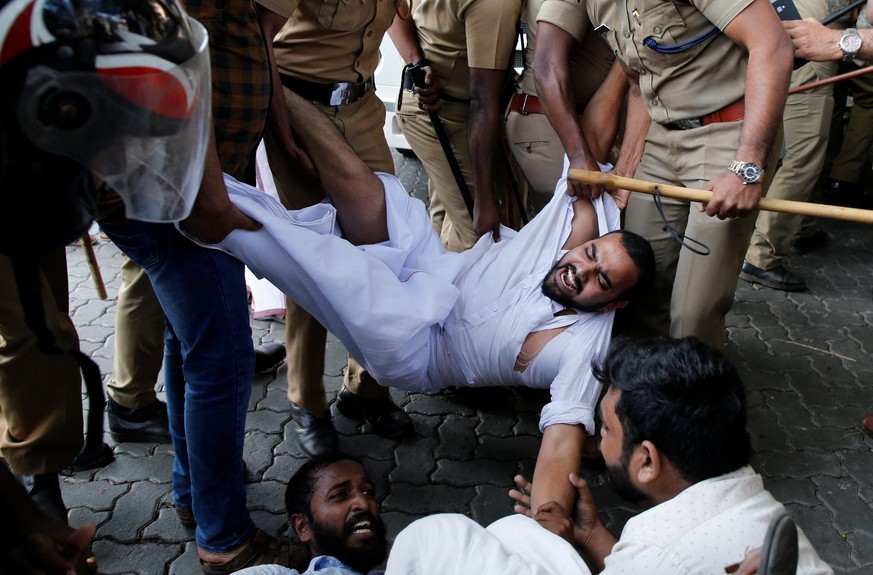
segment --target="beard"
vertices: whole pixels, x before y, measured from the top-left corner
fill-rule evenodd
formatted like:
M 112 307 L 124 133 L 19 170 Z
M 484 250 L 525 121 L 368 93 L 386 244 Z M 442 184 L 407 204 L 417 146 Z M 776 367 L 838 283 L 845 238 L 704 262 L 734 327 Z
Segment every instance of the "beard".
M 319 550 L 322 554 L 334 557 L 349 567 L 365 574 L 383 562 L 387 554 L 387 543 L 385 526 L 381 519 L 374 516 L 367 511 L 354 516 L 345 523 L 340 531 L 323 525 L 311 520 L 311 528 Z M 364 547 L 351 547 L 347 542 L 348 537 L 353 533 L 354 525 L 361 521 L 369 521 L 374 532 L 374 536 L 370 541 L 364 542 Z
M 610 302 L 606 302 L 599 304 L 584 304 L 573 300 L 572 296 L 560 290 L 558 286 L 558 279 L 561 273 L 568 268 L 568 264 L 563 264 L 559 261 L 552 267 L 543 280 L 541 288 L 543 294 L 550 299 L 565 307 L 589 313 L 594 313 L 599 312 Z
M 641 491 L 632 483 L 628 469 L 628 462 L 623 456 L 620 465 L 606 465 L 606 475 L 607 483 L 613 491 L 623 499 L 631 503 L 640 503 L 649 500 L 649 497 Z

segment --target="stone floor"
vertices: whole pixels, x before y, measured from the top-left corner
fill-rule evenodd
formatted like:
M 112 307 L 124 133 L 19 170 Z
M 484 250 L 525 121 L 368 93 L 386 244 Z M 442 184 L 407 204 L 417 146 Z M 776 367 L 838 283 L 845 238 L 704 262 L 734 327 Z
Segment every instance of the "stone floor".
M 730 340 L 726 353 L 737 362 L 748 387 L 751 432 L 756 450 L 754 465 L 764 475 L 766 486 L 781 500 L 827 562 L 840 574 L 873 574 L 873 440 L 860 427 L 861 416 L 873 410 L 873 233 L 869 226 L 823 221 L 831 237 L 830 245 L 818 252 L 790 258 L 791 267 L 809 281 L 809 291 L 790 294 L 740 283 L 728 322 Z M 363 457 L 377 483 L 390 536 L 415 519 L 434 512 L 460 512 L 484 524 L 511 512 L 507 494 L 514 473 L 531 474 L 540 440 L 536 421 L 546 395 L 526 390 L 509 389 L 459 393 L 411 394 L 394 392 L 394 396 L 415 421 L 415 436 L 397 443 L 363 431 L 339 414 L 335 417 L 343 449 Z M 171 447 L 153 444 L 112 444 L 117 459 L 103 469 L 64 477 L 63 490 L 73 525 L 93 522 L 99 525 L 94 546 L 104 573 L 199 575 L 193 534 L 177 522 L 170 498 Z M 285 482 L 304 459 L 290 436 L 283 368 L 276 374 L 255 378 L 246 433 L 249 505 L 255 522 L 267 532 L 286 532 L 282 500 Z M 118 251 L 111 243 L 101 242 L 95 247 L 110 296 L 108 301 L 98 300 L 80 247 L 68 247 L 73 318 L 79 329 L 83 350 L 99 364 L 105 376 L 111 372 L 114 331 L 114 299 L 120 284 Z M 625 521 L 638 511 L 612 494 L 599 473 L 585 472 L 608 527 L 618 534 Z M 402 183 L 416 195 L 426 194 L 426 178 L 417 161 L 395 154 Z M 325 378 L 331 394 L 339 388 L 346 354 L 337 341 L 328 342 Z M 254 342 L 282 341 L 284 325 L 252 320 Z

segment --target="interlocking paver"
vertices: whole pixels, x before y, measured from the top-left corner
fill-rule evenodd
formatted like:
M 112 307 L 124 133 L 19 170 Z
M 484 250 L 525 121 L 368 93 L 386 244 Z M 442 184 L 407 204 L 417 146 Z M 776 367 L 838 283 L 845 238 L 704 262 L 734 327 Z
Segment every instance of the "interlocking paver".
M 724 353 L 736 362 L 747 386 L 750 430 L 755 451 L 753 463 L 774 495 L 781 500 L 821 554 L 840 575 L 873 575 L 873 440 L 860 429 L 861 416 L 873 409 L 873 292 L 873 235 L 868 225 L 822 222 L 831 235 L 831 244 L 818 252 L 789 258 L 793 270 L 807 278 L 810 291 L 786 294 L 739 281 L 735 304 L 727 319 L 729 340 Z M 338 415 L 334 418 L 342 447 L 363 457 L 383 499 L 386 526 L 391 537 L 418 517 L 437 511 L 461 512 L 484 524 L 512 512 L 507 492 L 517 471 L 531 478 L 539 445 L 538 415 L 549 394 L 543 390 L 462 390 L 427 394 L 391 393 L 413 418 L 415 436 L 396 442 L 370 434 L 357 423 Z M 113 444 L 116 455 L 116 461 L 101 470 L 78 473 L 65 478 L 62 487 L 73 526 L 93 521 L 99 527 L 94 547 L 103 572 L 200 575 L 193 532 L 180 526 L 170 501 L 171 444 Z M 248 500 L 254 522 L 269 533 L 288 533 L 282 501 L 287 480 L 305 460 L 291 436 L 284 369 L 254 378 L 245 446 Z M 111 299 L 99 302 L 79 246 L 68 247 L 72 313 L 83 341 L 82 347 L 109 375 L 114 343 L 114 299 L 120 284 L 118 251 L 107 241 L 94 246 Z M 607 527 L 617 533 L 639 509 L 619 499 L 606 484 L 603 472 L 583 470 Z M 341 387 L 347 354 L 342 346 L 329 334 L 324 379 L 329 401 Z M 395 155 L 399 177 L 417 198 L 425 198 L 427 180 L 417 161 Z M 285 326 L 277 322 L 252 320 L 254 342 L 284 341 Z

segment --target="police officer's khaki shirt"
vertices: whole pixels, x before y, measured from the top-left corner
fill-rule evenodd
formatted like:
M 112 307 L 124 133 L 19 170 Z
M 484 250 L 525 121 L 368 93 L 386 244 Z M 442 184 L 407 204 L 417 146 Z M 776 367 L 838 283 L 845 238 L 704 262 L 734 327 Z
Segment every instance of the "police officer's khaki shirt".
M 372 76 L 379 62 L 379 48 L 385 32 L 392 22 L 395 14 L 395 6 L 393 0 L 293 0 L 289 3 L 292 7 L 290 19 L 274 40 L 274 51 L 279 72 L 307 81 L 321 83 L 340 82 L 364 82 Z
M 521 8 L 521 0 L 414 0 L 413 5 L 413 16 L 421 46 L 426 58 L 432 65 L 435 73 L 444 82 L 444 90 L 448 95 L 458 99 L 469 99 L 469 68 L 479 68 L 493 70 L 508 70 L 517 36 L 517 24 Z
M 665 124 L 682 119 L 700 117 L 718 110 L 744 97 L 748 57 L 744 51 L 722 32 L 689 50 L 674 54 L 662 54 L 643 45 L 644 39 L 651 38 L 662 46 L 674 46 L 694 39 L 715 27 L 722 30 L 753 0 L 692 0 L 688 3 L 668 0 L 588 0 L 588 12 L 594 28 L 603 25 L 602 36 L 608 41 L 616 56 L 629 68 L 640 74 L 640 86 L 650 114 L 655 123 Z
M 576 103 L 584 104 L 589 101 L 607 73 L 614 59 L 612 52 L 608 44 L 594 33 L 585 8 L 585 0 L 528 0 L 525 11 L 528 28 L 526 39 L 527 47 L 525 54 L 525 70 L 519 83 L 520 90 L 529 95 L 538 95 L 534 75 L 533 59 L 536 48 L 536 27 L 538 22 L 545 22 L 553 25 L 570 34 L 577 42 L 576 47 L 571 51 L 570 70 Z

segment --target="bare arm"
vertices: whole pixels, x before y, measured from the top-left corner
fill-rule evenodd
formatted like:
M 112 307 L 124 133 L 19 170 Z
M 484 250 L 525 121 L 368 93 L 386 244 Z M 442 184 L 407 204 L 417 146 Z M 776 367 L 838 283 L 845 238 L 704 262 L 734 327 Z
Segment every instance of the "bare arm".
M 267 127 L 271 134 L 290 160 L 296 163 L 303 171 L 311 176 L 315 177 L 314 165 L 304 151 L 297 145 L 290 127 L 282 85 L 272 45 L 272 41 L 285 24 L 287 19 L 256 3 L 256 7 L 259 19 L 264 32 L 268 58 L 271 70 L 272 84 L 272 95 L 267 120 Z
M 470 68 L 470 112 L 467 132 L 475 190 L 473 221 L 476 232 L 481 235 L 492 231 L 495 241 L 499 241 L 499 216 L 493 194 L 493 166 L 502 127 L 499 97 L 506 74 L 506 70 L 494 70 L 478 68 Z
M 625 73 L 629 86 L 624 132 L 621 149 L 613 173 L 627 177 L 634 177 L 637 168 L 642 158 L 645 146 L 645 138 L 652 121 L 643 98 L 637 75 L 625 69 Z M 628 190 L 611 190 L 610 192 L 620 209 L 624 209 L 627 205 L 630 194 Z
M 425 61 L 426 59 L 418 38 L 414 22 L 411 18 L 405 19 L 396 17 L 387 32 L 402 58 L 408 64 Z M 419 108 L 436 113 L 441 106 L 440 98 L 442 90 L 442 82 L 434 75 L 431 65 L 424 66 L 426 88 L 416 88 L 416 93 L 419 97 Z
M 569 159 L 571 169 L 599 170 L 582 130 L 577 117 L 574 90 L 569 68 L 570 52 L 578 45 L 575 38 L 563 29 L 546 22 L 538 22 L 537 27 L 537 46 L 534 59 L 535 76 L 538 94 L 549 122 L 555 130 Z M 598 197 L 601 192 L 600 188 L 578 182 L 568 182 L 568 193 L 585 198 Z M 607 118 L 607 114 L 597 113 L 597 118 Z
M 790 38 L 781 32 L 782 24 L 767 0 L 755 0 L 727 25 L 723 33 L 750 54 L 746 76 L 745 115 L 740 143 L 734 158 L 746 162 L 753 162 L 763 167 L 771 148 L 784 109 L 793 61 Z M 744 185 L 741 178 L 726 170 L 709 182 L 708 189 L 713 190 L 713 199 L 705 205 L 705 211 L 709 216 L 717 215 L 720 219 L 745 215 L 755 208 L 762 194 L 762 184 Z M 776 166 L 767 166 L 771 171 Z
M 576 490 L 567 480 L 569 475 L 578 471 L 581 465 L 581 452 L 586 433 L 582 425 L 556 424 L 545 428 L 541 445 L 537 459 L 531 495 L 531 509 L 535 512 L 544 503 L 554 501 L 564 509 L 572 509 L 576 498 Z
M 203 179 L 190 216 L 181 222 L 182 229 L 205 243 L 219 243 L 234 229 L 256 230 L 260 228 L 260 224 L 243 213 L 228 198 L 214 140 L 214 134 L 210 132 L 210 138 L 205 161 Z
M 796 57 L 813 61 L 835 61 L 843 58 L 843 51 L 838 47 L 843 31 L 826 27 L 813 18 L 783 22 L 784 27 L 794 44 Z M 858 32 L 863 40 L 861 48 L 858 54 L 858 58 L 864 60 L 873 60 L 873 29 L 859 29 Z M 868 20 L 873 19 L 873 3 L 868 3 L 865 9 Z
M 584 110 L 581 122 L 581 130 L 585 140 L 589 145 L 593 159 L 601 163 L 607 163 L 609 153 L 617 135 L 622 106 L 628 89 L 628 79 L 620 64 L 620 60 L 616 59 L 603 82 L 593 96 Z

